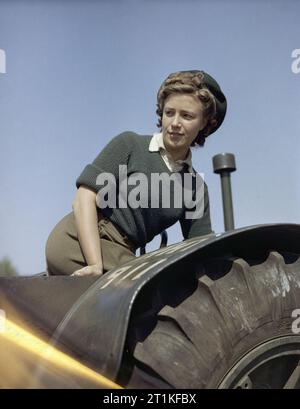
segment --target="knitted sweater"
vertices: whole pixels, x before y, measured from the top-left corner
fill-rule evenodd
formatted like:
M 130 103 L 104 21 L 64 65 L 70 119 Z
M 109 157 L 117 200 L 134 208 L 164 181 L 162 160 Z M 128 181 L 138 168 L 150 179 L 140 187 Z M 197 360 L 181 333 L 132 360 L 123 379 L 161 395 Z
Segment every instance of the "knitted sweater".
M 137 247 L 144 246 L 160 233 L 178 221 L 180 222 L 184 239 L 211 233 L 211 227 L 207 187 L 205 183 L 202 198 L 203 210 L 202 217 L 194 219 L 186 219 L 186 211 L 192 211 L 182 199 L 181 207 L 174 203 L 174 192 L 178 197 L 178 190 L 174 190 L 174 183 L 169 183 L 170 203 L 167 208 L 160 195 L 155 196 L 156 206 L 151 206 L 151 182 L 143 186 L 144 193 L 148 193 L 148 205 L 135 208 L 129 206 L 123 207 L 117 202 L 114 208 L 108 207 L 101 209 L 101 213 L 112 221 L 118 228 L 122 230 Z M 86 166 L 76 182 L 77 187 L 84 185 L 97 192 L 105 185 L 97 185 L 97 177 L 105 172 L 114 175 L 116 181 L 117 197 L 119 193 L 118 181 L 120 173 L 119 165 L 126 165 L 128 177 L 137 173 L 143 173 L 149 182 L 154 173 L 163 174 L 170 177 L 172 174 L 164 162 L 159 152 L 149 152 L 149 144 L 152 136 L 144 136 L 131 132 L 125 132 L 112 139 L 91 164 Z M 128 184 L 128 199 L 138 187 Z M 195 199 L 196 189 L 195 177 L 192 177 L 193 200 Z M 180 173 L 181 187 L 183 190 L 183 172 L 188 173 L 188 169 L 183 169 Z

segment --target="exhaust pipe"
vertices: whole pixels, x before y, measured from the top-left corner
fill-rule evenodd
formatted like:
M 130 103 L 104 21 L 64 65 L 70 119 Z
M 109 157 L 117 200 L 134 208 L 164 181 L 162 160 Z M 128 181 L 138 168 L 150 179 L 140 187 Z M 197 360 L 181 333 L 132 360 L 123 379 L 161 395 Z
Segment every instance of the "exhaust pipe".
M 223 205 L 224 223 L 225 231 L 234 230 L 234 220 L 232 199 L 231 182 L 231 177 L 230 173 L 236 170 L 235 158 L 233 154 L 229 153 L 221 153 L 213 156 L 213 167 L 214 173 L 219 174 L 221 179 L 222 197 Z

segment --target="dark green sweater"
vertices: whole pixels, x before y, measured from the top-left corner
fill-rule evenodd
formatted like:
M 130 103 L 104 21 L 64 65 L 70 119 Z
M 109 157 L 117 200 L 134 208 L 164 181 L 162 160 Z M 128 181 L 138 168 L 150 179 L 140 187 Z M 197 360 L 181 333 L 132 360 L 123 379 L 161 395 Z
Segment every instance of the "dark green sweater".
M 147 189 L 149 193 L 149 204 L 148 208 L 140 207 L 135 209 L 130 207 L 124 208 L 109 208 L 101 209 L 101 213 L 107 217 L 123 231 L 129 238 L 134 243 L 139 247 L 144 245 L 149 242 L 158 234 L 180 220 L 183 235 L 185 239 L 200 235 L 209 234 L 211 230 L 208 193 L 206 184 L 204 184 L 204 213 L 201 218 L 193 219 L 186 219 L 185 214 L 186 211 L 192 211 L 192 209 L 186 209 L 182 199 L 182 206 L 178 208 L 174 206 L 174 187 L 172 183 L 170 185 L 170 206 L 167 208 L 163 208 L 161 198 L 159 198 L 159 208 L 151 208 L 150 194 L 151 190 L 149 182 Z M 144 136 L 131 132 L 124 132 L 113 139 L 101 152 L 91 164 L 87 165 L 77 180 L 75 185 L 78 187 L 82 185 L 86 186 L 97 192 L 103 186 L 95 184 L 98 175 L 104 172 L 108 172 L 114 175 L 118 186 L 119 172 L 119 165 L 127 165 L 128 177 L 136 172 L 145 174 L 149 181 L 150 181 L 151 173 L 164 173 L 168 175 L 172 174 L 166 165 L 159 152 L 149 152 L 149 144 L 152 136 Z M 132 190 L 136 186 L 128 186 L 128 196 Z M 195 183 L 193 183 L 193 198 L 195 198 Z M 177 173 L 183 174 L 184 170 Z

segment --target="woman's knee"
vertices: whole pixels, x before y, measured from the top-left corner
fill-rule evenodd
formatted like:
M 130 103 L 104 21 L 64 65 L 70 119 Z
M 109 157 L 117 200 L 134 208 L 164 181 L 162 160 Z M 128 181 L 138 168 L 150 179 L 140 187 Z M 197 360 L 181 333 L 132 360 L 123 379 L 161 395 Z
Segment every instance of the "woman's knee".
M 47 240 L 45 250 L 46 260 L 48 271 L 50 275 L 69 275 L 73 273 L 81 265 L 77 266 L 76 263 L 70 257 L 71 253 L 72 255 L 78 246 L 77 252 L 81 251 L 80 250 L 79 245 L 73 237 L 68 233 L 69 217 L 71 215 L 68 215 L 58 223 L 51 232 Z

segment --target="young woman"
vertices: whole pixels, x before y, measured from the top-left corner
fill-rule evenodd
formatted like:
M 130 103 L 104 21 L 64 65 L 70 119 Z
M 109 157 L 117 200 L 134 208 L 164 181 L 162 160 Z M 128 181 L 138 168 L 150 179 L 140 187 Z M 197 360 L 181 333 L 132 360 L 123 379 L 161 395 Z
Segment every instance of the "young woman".
M 46 246 L 46 260 L 49 274 L 74 275 L 100 275 L 113 268 L 123 264 L 134 257 L 136 249 L 145 245 L 155 236 L 178 221 L 181 225 L 183 235 L 185 239 L 211 233 L 208 192 L 205 183 L 202 196 L 203 210 L 194 218 L 188 218 L 186 204 L 180 197 L 178 207 L 178 198 L 185 188 L 184 183 L 186 174 L 191 176 L 192 181 L 190 187 L 193 199 L 197 196 L 198 185 L 195 181 L 199 177 L 192 165 L 190 147 L 197 145 L 203 146 L 206 137 L 215 131 L 222 123 L 226 112 L 226 99 L 217 82 L 209 75 L 203 71 L 194 70 L 171 73 L 162 84 L 157 95 L 157 108 L 159 133 L 151 135 L 139 135 L 133 132 L 124 132 L 113 139 L 100 153 L 92 163 L 87 165 L 77 180 L 76 185 L 78 189 L 73 204 L 73 211 L 62 219 L 50 234 Z M 164 192 L 152 189 L 154 176 L 161 175 L 171 178 L 173 174 L 180 175 L 180 183 L 162 183 L 162 189 L 169 189 L 169 201 L 165 202 Z M 139 194 L 133 181 L 139 179 Z M 106 176 L 106 183 L 102 182 Z

